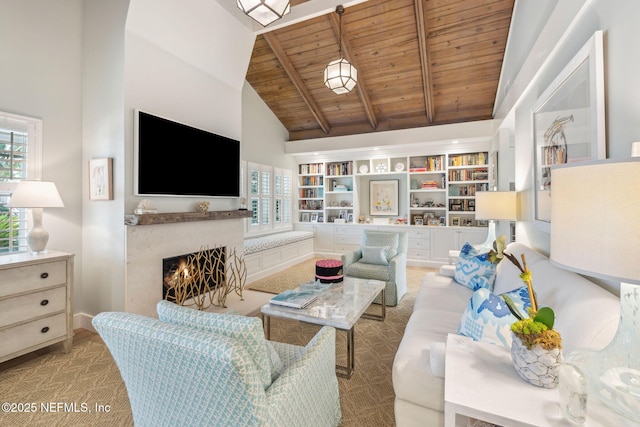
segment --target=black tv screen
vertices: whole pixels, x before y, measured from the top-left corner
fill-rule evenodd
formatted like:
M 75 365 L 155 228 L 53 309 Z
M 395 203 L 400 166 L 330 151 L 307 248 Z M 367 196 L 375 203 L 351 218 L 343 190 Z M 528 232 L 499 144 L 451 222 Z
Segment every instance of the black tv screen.
M 240 197 L 240 141 L 136 110 L 134 122 L 135 133 L 134 140 L 135 147 L 134 166 L 134 190 L 136 195 L 153 196 L 181 196 Z

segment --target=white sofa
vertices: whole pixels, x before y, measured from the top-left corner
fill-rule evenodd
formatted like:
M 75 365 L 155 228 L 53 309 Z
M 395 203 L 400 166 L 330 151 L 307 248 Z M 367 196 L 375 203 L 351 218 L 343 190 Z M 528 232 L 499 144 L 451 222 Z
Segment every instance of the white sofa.
M 417 295 L 413 310 L 394 360 L 392 374 L 395 397 L 395 418 L 397 427 L 422 426 L 444 426 L 444 380 L 439 372 L 445 361 L 434 357 L 434 373 L 431 367 L 432 352 L 442 354 L 441 349 L 449 333 L 456 333 L 463 313 L 473 291 L 452 279 L 454 268 L 446 266 L 438 273 L 430 273 L 424 278 Z M 556 314 L 555 328 L 560 332 L 563 339 L 563 353 L 567 354 L 577 348 L 601 348 L 610 342 L 617 328 L 619 317 L 620 298 L 581 276 L 553 266 L 546 257 L 519 243 L 511 243 L 505 251 L 519 258 L 521 253 L 525 253 L 528 267 L 532 271 L 533 283 L 539 305 L 552 307 Z M 498 264 L 494 286 L 494 293 L 499 294 L 522 286 L 518 269 L 507 259 Z M 523 382 L 523 392 L 530 386 Z

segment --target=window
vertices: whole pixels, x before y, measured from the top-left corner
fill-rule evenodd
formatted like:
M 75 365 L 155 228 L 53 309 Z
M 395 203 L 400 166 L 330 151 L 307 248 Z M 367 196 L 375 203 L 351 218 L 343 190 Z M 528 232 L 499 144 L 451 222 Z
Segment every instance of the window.
M 291 191 L 292 171 L 248 162 L 247 166 L 248 178 L 248 199 L 249 207 L 252 211 L 252 217 L 249 222 L 248 233 L 253 234 L 291 226 Z
M 26 236 L 28 231 L 28 220 L 26 209 L 11 209 L 7 207 L 8 201 L 18 182 L 25 179 L 38 179 L 41 164 L 40 151 L 40 145 L 42 124 L 41 120 L 0 112 L 0 254 L 22 251 L 27 250 Z
M 291 225 L 291 198 L 292 190 L 291 186 L 292 178 L 292 171 L 278 168 L 274 168 L 274 227 L 276 228 L 287 227 Z

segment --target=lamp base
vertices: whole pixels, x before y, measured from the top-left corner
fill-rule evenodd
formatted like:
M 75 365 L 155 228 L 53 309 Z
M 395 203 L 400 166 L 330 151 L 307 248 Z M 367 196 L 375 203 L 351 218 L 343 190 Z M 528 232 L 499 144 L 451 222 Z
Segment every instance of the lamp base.
M 30 248 L 33 253 L 44 253 L 47 245 L 49 237 L 49 233 L 42 227 L 42 216 L 43 208 L 32 208 L 33 226 L 29 232 L 27 238 L 27 242 Z
M 496 225 L 494 220 L 490 220 L 488 226 L 488 232 L 486 240 L 481 244 L 479 246 L 480 248 L 489 250 L 493 249 L 493 244 L 496 239 Z

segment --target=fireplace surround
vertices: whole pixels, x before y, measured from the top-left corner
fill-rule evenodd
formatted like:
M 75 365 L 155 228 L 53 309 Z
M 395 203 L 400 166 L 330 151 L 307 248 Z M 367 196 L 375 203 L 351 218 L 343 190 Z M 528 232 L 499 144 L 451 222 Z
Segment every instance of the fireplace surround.
M 162 259 L 198 251 L 205 245 L 211 248 L 225 246 L 227 260 L 230 256 L 230 252 L 235 248 L 239 254 L 243 252 L 244 238 L 244 217 L 232 217 L 228 215 L 209 215 L 206 220 L 200 215 L 181 215 L 169 214 L 175 217 L 196 219 L 157 223 L 155 216 L 153 222 L 142 221 L 145 225 L 126 225 L 125 305 L 125 311 L 157 318 L 156 309 L 157 302 L 163 299 L 162 282 Z M 250 211 L 244 211 L 250 215 Z

